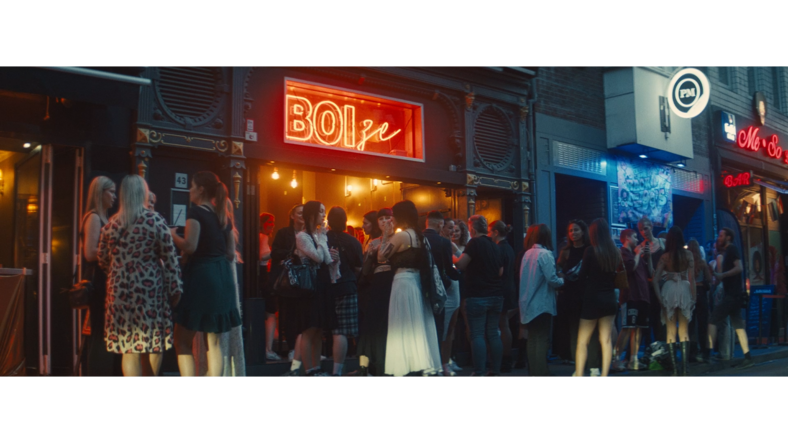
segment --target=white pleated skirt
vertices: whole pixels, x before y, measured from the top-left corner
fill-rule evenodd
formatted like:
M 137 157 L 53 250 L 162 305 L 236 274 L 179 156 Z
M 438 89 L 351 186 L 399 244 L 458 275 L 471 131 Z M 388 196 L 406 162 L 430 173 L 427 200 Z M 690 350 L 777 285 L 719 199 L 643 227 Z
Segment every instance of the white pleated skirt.
M 440 352 L 435 323 L 431 309 L 424 301 L 418 272 L 399 272 L 394 276 L 390 302 L 386 352 L 385 375 L 403 376 L 413 372 L 437 373 L 442 371 Z
M 663 308 L 661 314 L 661 320 L 663 325 L 670 321 L 677 321 L 673 318 L 675 313 L 678 309 L 686 319 L 691 320 L 695 305 L 695 303 L 692 299 L 691 290 L 689 281 L 683 280 L 678 282 L 671 280 L 667 280 L 664 284 L 661 291 L 660 298 Z

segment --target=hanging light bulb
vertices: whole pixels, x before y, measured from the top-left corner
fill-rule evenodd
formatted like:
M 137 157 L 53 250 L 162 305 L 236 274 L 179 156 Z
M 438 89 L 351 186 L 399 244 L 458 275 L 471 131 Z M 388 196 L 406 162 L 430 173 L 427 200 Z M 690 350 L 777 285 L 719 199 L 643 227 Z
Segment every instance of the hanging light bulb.
M 297 189 L 298 183 L 296 177 L 296 172 L 294 169 L 293 174 L 293 178 L 291 182 L 290 183 L 291 187 L 295 189 L 296 187 Z
M 271 177 L 272 177 L 273 180 L 278 180 L 280 177 L 278 172 L 278 168 L 274 168 L 274 171 Z

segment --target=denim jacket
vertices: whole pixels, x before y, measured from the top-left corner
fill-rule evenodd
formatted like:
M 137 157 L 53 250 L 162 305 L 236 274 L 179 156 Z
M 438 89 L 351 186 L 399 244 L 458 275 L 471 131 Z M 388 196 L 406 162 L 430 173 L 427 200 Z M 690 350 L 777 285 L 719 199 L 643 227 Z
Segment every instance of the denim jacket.
M 555 289 L 563 285 L 565 281 L 556 274 L 555 260 L 552 252 L 536 243 L 531 249 L 526 252 L 523 258 L 520 271 L 521 281 L 519 296 L 520 315 L 522 324 L 527 324 L 539 315 L 544 313 L 548 313 L 554 316 L 557 314 Z

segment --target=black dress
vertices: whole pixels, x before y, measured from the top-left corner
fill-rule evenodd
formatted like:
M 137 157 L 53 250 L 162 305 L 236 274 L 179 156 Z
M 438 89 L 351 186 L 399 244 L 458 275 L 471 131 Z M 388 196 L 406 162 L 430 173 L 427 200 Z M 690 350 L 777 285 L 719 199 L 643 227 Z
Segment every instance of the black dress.
M 576 279 L 565 278 L 565 284 L 557 293 L 557 315 L 555 320 L 553 349 L 565 360 L 574 361 L 577 336 L 584 290 L 583 283 Z M 568 256 L 561 264 L 561 270 L 565 275 L 581 262 L 588 244 L 578 247 L 570 246 Z
M 596 256 L 593 248 L 589 247 L 585 251 L 578 281 L 582 283 L 585 288 L 584 292 L 580 319 L 592 320 L 610 316 L 615 316 L 618 310 L 618 302 L 615 292 L 615 283 L 616 271 L 608 272 L 603 271 Z
M 86 342 L 86 351 L 87 359 L 84 374 L 90 376 L 122 376 L 121 361 L 121 355 L 108 352 L 104 339 L 105 311 L 105 306 L 107 295 L 107 276 L 96 261 L 92 262 L 85 262 L 83 256 L 83 279 L 91 279 L 94 287 L 94 292 L 89 302 L 89 316 L 91 333 Z M 83 219 L 82 227 L 90 214 L 97 214 L 91 210 Z M 105 223 L 101 222 L 101 228 L 105 227 Z
M 370 359 L 369 373 L 378 376 L 384 375 L 390 299 L 394 273 L 390 265 L 377 263 L 377 255 L 380 239 L 375 239 L 370 242 L 365 259 L 367 268 L 374 270 L 371 276 L 364 276 L 370 281 L 361 288 L 359 296 L 362 313 L 362 320 L 359 325 L 359 338 L 357 354 L 366 356 Z

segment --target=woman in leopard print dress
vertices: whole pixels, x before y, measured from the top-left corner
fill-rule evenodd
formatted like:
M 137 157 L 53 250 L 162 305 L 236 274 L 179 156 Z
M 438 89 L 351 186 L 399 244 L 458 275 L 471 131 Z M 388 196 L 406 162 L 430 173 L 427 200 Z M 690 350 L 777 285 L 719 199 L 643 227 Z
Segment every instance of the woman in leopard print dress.
M 158 373 L 163 352 L 173 346 L 173 328 L 171 306 L 178 303 L 182 290 L 180 270 L 171 235 L 164 219 L 156 212 L 146 209 L 145 204 L 148 200 L 148 189 L 144 179 L 136 175 L 129 175 L 123 180 L 120 191 L 119 211 L 102 230 L 98 251 L 98 263 L 108 276 L 104 338 L 109 352 L 123 354 L 122 364 L 124 376 L 142 375 L 141 356 L 148 353 L 154 374 Z

